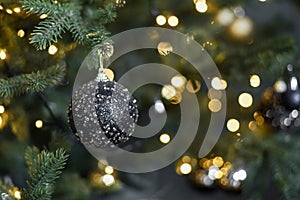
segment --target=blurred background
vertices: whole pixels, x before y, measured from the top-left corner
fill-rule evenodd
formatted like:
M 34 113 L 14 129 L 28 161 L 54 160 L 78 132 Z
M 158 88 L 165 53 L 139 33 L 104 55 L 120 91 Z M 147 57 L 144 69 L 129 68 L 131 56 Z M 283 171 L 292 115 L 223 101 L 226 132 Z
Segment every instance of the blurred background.
M 210 199 L 299 199 L 300 172 L 300 161 L 298 157 L 300 148 L 299 130 L 300 124 L 299 56 L 300 32 L 300 2 L 296 0 L 180 0 L 116 0 L 112 1 L 102 0 L 59 0 L 55 1 L 29 0 L 21 1 L 5 0 L 0 2 L 0 175 L 0 191 L 2 199 L 28 199 L 25 188 L 32 188 L 26 181 L 42 172 L 28 165 L 28 158 L 24 154 L 27 146 L 35 146 L 40 150 L 54 151 L 62 147 L 69 155 L 64 168 L 55 183 L 39 178 L 42 189 L 52 194 L 51 199 L 155 200 Z M 180 104 L 184 92 L 196 94 L 201 112 L 200 121 L 192 122 L 199 125 L 197 137 L 185 154 L 172 164 L 158 171 L 144 174 L 134 174 L 117 171 L 104 159 L 99 161 L 90 154 L 78 138 L 72 119 L 71 99 L 74 80 L 84 59 L 99 43 L 113 35 L 129 29 L 152 26 L 166 28 L 178 31 L 186 35 L 187 41 L 195 40 L 207 51 L 218 67 L 223 78 L 214 77 L 211 83 L 212 88 L 207 88 L 201 76 L 187 61 L 172 53 L 172 44 L 168 42 L 159 43 L 156 49 L 137 50 L 124 55 L 112 63 L 105 73 L 116 81 L 129 70 L 140 64 L 156 62 L 170 66 L 180 72 L 164 85 L 146 85 L 133 92 L 139 112 L 138 125 L 147 125 L 150 121 L 148 110 L 153 104 L 157 114 L 167 113 L 167 120 L 162 130 L 153 137 L 145 139 L 131 138 L 123 144 L 124 148 L 136 152 L 148 152 L 161 148 L 174 138 L 180 124 Z M 222 91 L 226 91 L 227 105 L 226 119 L 221 137 L 212 151 L 204 158 L 198 158 L 198 152 L 208 127 L 211 114 L 219 112 L 223 106 L 220 100 Z M 51 167 L 43 172 L 54 178 Z M 43 199 L 43 193 L 35 199 Z M 44 199 L 50 199 L 45 194 Z M 41 163 L 50 161 L 46 159 Z

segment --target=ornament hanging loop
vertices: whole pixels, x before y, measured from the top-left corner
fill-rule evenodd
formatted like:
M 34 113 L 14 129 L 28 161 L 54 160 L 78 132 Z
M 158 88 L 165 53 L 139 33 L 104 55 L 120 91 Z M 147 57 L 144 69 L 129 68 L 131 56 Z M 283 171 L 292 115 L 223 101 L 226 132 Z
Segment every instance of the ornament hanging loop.
M 100 81 L 104 82 L 109 81 L 109 80 L 104 71 L 104 62 L 105 60 L 110 58 L 113 55 L 114 49 L 111 41 L 105 41 L 99 45 L 96 46 L 98 56 L 99 60 L 99 67 L 98 74 L 96 80 L 96 81 Z

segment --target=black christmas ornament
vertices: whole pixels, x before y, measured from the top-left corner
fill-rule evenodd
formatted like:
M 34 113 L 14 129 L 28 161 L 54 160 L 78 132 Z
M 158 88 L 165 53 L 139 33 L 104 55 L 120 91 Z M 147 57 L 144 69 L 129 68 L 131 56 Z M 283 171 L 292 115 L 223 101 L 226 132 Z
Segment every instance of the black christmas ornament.
M 71 104 L 68 113 L 68 120 L 71 129 L 84 145 L 91 147 L 99 148 L 112 147 L 129 140 L 134 131 L 135 125 L 138 119 L 138 111 L 136 101 L 128 90 L 122 85 L 114 81 L 110 81 L 104 73 L 101 52 L 99 52 L 100 67 L 98 75 L 96 79 L 82 85 L 77 89 L 73 93 Z

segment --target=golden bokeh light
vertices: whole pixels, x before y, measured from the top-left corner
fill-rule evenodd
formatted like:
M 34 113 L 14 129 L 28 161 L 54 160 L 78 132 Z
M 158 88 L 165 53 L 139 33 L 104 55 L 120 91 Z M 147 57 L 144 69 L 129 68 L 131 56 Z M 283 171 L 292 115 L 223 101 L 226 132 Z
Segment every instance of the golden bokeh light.
M 157 45 L 157 49 L 160 55 L 167 56 L 171 51 L 172 53 L 173 49 L 172 45 L 168 42 L 159 42 L 158 47 Z
M 180 167 L 180 171 L 181 173 L 186 175 L 191 173 L 192 170 L 192 166 L 188 163 L 183 163 Z
M 219 171 L 216 171 L 214 175 L 216 179 L 221 179 L 223 176 L 223 172 L 221 170 L 217 170 Z
M 48 53 L 51 55 L 53 55 L 57 53 L 58 49 L 55 45 L 50 45 L 48 49 Z
M 156 23 L 161 26 L 166 24 L 167 21 L 166 17 L 162 15 L 158 15 L 156 18 Z
M 25 33 L 23 29 L 19 29 L 21 30 L 18 30 L 17 35 L 22 38 L 23 37 L 25 36 Z
M 115 169 L 111 166 L 106 166 L 104 170 L 105 173 L 108 174 L 113 174 L 114 170 Z
M 181 75 L 175 75 L 173 78 L 172 76 L 171 83 L 174 87 L 178 89 L 182 89 L 186 83 L 186 81 L 187 81 L 185 77 Z
M 3 10 L 3 6 L 1 4 L 0 6 L 0 10 Z
M 260 86 L 260 81 L 261 83 L 260 78 L 258 75 L 252 75 L 250 78 L 250 85 L 255 88 Z
M 101 177 L 101 181 L 106 185 L 104 186 L 108 186 L 108 187 L 113 185 L 115 183 L 115 179 L 114 176 L 111 175 L 111 174 L 107 174 Z
M 17 190 L 17 191 L 14 192 L 14 197 L 19 200 L 20 198 L 21 200 L 21 192 Z
M 227 129 L 231 132 L 235 132 L 240 128 L 240 124 L 238 120 L 236 119 L 229 119 L 227 122 Z
M 106 69 L 105 67 L 104 72 L 110 81 L 113 81 L 114 79 L 114 73 L 111 69 L 107 68 Z
M 6 54 L 5 49 L 0 49 L 0 58 L 1 60 L 5 60 L 6 58 Z
M 176 91 L 175 97 L 174 95 L 170 100 L 169 98 L 169 101 L 172 105 L 173 104 L 179 104 L 182 100 L 182 94 L 181 93 Z
M 221 167 L 224 163 L 224 161 L 222 157 L 218 156 L 214 158 L 213 161 L 213 165 L 218 166 L 216 167 Z
M 216 21 L 220 24 L 224 26 L 226 26 L 230 25 L 233 21 L 235 17 L 233 12 L 229 8 L 225 8 L 225 9 L 220 10 L 217 15 L 216 17 Z
M 201 13 L 205 13 L 208 9 L 208 7 L 206 3 L 207 2 L 202 1 L 198 1 L 197 3 L 196 1 L 195 7 L 197 11 Z
M 179 19 L 175 16 L 170 16 L 168 19 L 168 24 L 172 27 L 176 27 L 179 23 Z
M 175 96 L 176 94 L 176 89 L 171 85 L 164 85 L 161 91 L 161 93 L 162 97 L 163 97 L 168 100 L 169 100 Z
M 209 110 L 213 112 L 218 112 L 220 111 L 222 107 L 222 102 L 221 104 L 220 100 L 217 99 L 213 99 L 209 101 L 208 106 Z
M 0 114 L 3 114 L 5 111 L 5 107 L 2 105 L 0 105 Z
M 13 12 L 11 9 L 7 8 L 6 11 L 8 14 L 12 14 Z
M 191 93 L 196 93 L 201 89 L 201 85 L 199 81 L 197 80 L 188 80 L 186 87 L 187 91 Z
M 278 93 L 284 93 L 287 89 L 287 83 L 286 85 L 285 81 L 281 80 L 277 80 L 274 85 L 274 87 L 273 85 L 275 91 Z
M 21 8 L 20 7 L 17 7 L 13 8 L 13 11 L 16 13 L 20 13 L 21 12 Z
M 187 163 L 191 162 L 191 158 L 188 156 L 183 156 L 182 159 L 181 159 L 183 163 Z
M 46 14 L 42 14 L 41 16 L 40 14 L 40 19 L 44 19 L 48 17 L 48 15 Z
M 227 87 L 227 82 L 224 80 L 222 80 L 218 77 L 214 77 L 211 81 L 211 83 L 212 87 L 216 90 L 225 90 Z
M 250 121 L 248 125 L 248 127 L 251 131 L 255 131 L 257 128 L 257 122 L 255 121 Z
M 42 128 L 43 126 L 43 121 L 41 120 L 36 120 L 35 125 L 37 128 Z
M 239 40 L 243 40 L 249 37 L 251 34 L 253 30 L 253 24 L 251 20 L 247 17 L 241 17 L 239 18 L 238 18 L 230 25 L 229 30 L 231 34 L 233 37 L 234 38 Z
M 210 88 L 208 92 L 208 98 L 211 99 L 221 99 L 222 95 L 222 92 L 219 90 L 215 90 L 214 88 Z
M 171 139 L 169 134 L 165 133 L 164 133 L 160 135 L 159 139 L 161 143 L 165 144 L 169 143 Z
M 246 108 L 250 107 L 253 103 L 253 98 L 251 94 L 247 93 L 243 93 L 241 94 L 240 94 L 238 98 L 238 102 L 242 107 Z

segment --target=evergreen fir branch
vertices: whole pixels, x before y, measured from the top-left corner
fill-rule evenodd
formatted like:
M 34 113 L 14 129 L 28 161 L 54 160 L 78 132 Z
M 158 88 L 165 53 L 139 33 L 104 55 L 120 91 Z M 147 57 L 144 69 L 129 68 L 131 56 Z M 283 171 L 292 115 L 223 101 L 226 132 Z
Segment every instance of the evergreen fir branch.
M 69 22 L 69 17 L 66 15 L 63 15 L 59 16 L 54 16 L 48 17 L 48 19 L 39 23 L 36 27 L 32 33 L 32 38 L 30 39 L 30 43 L 35 45 L 37 49 L 42 50 L 48 48 L 46 47 L 52 44 L 50 43 L 57 42 L 57 38 L 61 38 L 61 33 L 65 32 L 68 26 Z
M 74 39 L 76 41 L 80 43 L 85 43 L 87 40 L 87 36 L 88 32 L 86 28 L 84 28 L 84 25 L 82 17 L 78 14 L 76 13 L 70 17 L 70 22 L 69 29 L 67 29 L 71 32 Z
M 34 169 L 38 164 L 36 159 L 39 153 L 39 152 L 38 148 L 34 146 L 35 147 L 29 148 L 27 148 L 25 152 L 25 159 L 28 170 L 30 171 L 34 170 Z
M 24 200 L 50 200 L 53 192 L 53 185 L 55 181 L 59 176 L 66 163 L 68 156 L 63 149 L 59 149 L 54 152 L 48 152 L 44 150 L 40 153 L 36 155 L 36 149 L 31 149 L 33 148 L 28 147 L 25 153 L 26 163 L 30 164 L 29 165 L 29 174 L 30 178 L 27 182 L 28 188 L 24 190 Z
M 0 96 L 6 98 L 11 98 L 15 96 L 18 96 L 25 93 L 34 92 L 39 92 L 45 90 L 46 87 L 50 86 L 54 86 L 60 84 L 64 78 L 64 77 L 66 73 L 66 68 L 61 66 L 52 66 L 45 70 L 41 71 L 34 72 L 30 74 L 24 74 L 6 79 L 0 79 Z
M 98 9 L 96 13 L 96 17 L 99 19 L 101 19 L 100 23 L 103 24 L 107 24 L 112 22 L 116 20 L 117 15 L 115 11 L 115 6 L 113 4 L 109 4 L 102 9 Z
M 100 26 L 92 28 L 91 30 L 90 28 L 90 34 L 87 35 L 89 40 L 89 42 L 91 45 L 93 47 L 97 45 L 98 45 L 104 41 L 108 39 L 108 35 L 110 34 L 105 28 L 104 26 L 100 25 Z
M 61 38 L 61 34 L 67 31 L 71 32 L 73 37 L 76 42 L 81 43 L 87 43 L 93 46 L 98 44 L 107 38 L 106 37 L 109 33 L 103 25 L 114 21 L 116 17 L 115 7 L 113 3 L 108 3 L 104 8 L 100 8 L 93 6 L 91 8 L 93 14 L 89 17 L 82 17 L 81 12 L 83 8 L 82 2 L 76 1 L 61 3 L 53 0 L 49 1 L 45 0 L 23 0 L 21 1 L 23 9 L 27 11 L 28 13 L 41 15 L 42 14 L 47 14 L 48 16 L 45 20 L 41 21 L 35 28 L 31 34 L 32 36 L 29 42 L 40 50 L 46 49 L 52 42 L 57 42 L 58 38 Z M 94 27 L 95 23 L 100 24 L 100 29 L 93 31 L 87 28 L 85 24 L 89 24 L 89 25 Z M 91 37 L 89 36 L 94 35 Z M 91 4 L 93 3 L 89 2 Z
M 58 13 L 62 11 L 62 7 L 61 4 L 56 1 L 52 0 L 22 0 L 20 1 L 22 4 L 22 8 L 28 13 L 40 15 L 45 14 L 49 15 L 53 15 L 54 13 Z

